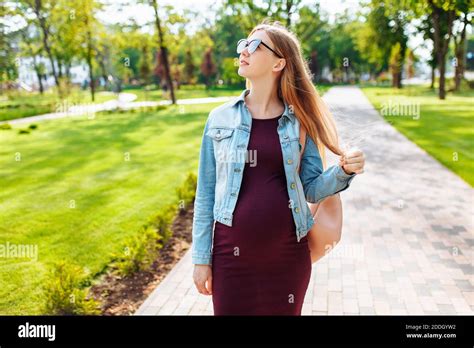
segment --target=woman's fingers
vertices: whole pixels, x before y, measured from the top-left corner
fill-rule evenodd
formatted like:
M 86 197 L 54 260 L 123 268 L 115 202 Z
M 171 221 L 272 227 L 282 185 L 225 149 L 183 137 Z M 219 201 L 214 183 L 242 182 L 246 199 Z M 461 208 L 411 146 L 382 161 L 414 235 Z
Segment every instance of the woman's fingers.
M 210 295 L 212 295 L 212 276 L 210 276 L 207 281 L 207 290 Z
M 206 280 L 195 283 L 199 293 L 206 295 L 210 295 L 210 294 L 205 285 L 205 281 Z

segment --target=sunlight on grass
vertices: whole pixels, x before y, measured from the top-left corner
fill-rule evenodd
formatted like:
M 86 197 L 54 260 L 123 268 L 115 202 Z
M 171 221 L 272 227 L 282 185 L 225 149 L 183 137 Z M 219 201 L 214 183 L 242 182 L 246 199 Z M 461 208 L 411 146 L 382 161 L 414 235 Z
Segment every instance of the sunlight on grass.
M 436 90 L 432 90 L 424 86 L 406 86 L 400 90 L 386 87 L 363 87 L 363 91 L 382 116 L 391 121 L 393 126 L 408 138 L 420 146 L 435 158 L 466 181 L 472 186 L 474 185 L 474 126 L 474 90 L 454 94 L 450 93 L 444 101 L 437 98 Z M 389 105 L 408 105 L 414 110 L 419 109 L 419 117 L 412 114 L 405 115 L 401 114 L 397 116 L 386 113 Z

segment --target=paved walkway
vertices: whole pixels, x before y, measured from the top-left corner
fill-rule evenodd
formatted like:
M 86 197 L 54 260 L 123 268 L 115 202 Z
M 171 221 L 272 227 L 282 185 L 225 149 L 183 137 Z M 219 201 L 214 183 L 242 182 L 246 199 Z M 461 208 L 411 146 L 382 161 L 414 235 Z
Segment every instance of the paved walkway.
M 60 118 L 86 115 L 90 116 L 99 111 L 121 109 L 131 109 L 145 107 L 153 107 L 161 105 L 167 105 L 171 104 L 171 100 L 151 101 L 147 101 L 133 102 L 138 97 L 134 94 L 130 93 L 120 93 L 117 99 L 107 101 L 103 103 L 88 103 L 69 106 L 65 106 L 66 110 L 58 112 L 50 113 L 10 120 L 4 121 L 0 121 L 0 124 L 4 123 L 15 124 L 22 124 Z M 179 105 L 201 104 L 210 103 L 225 102 L 233 97 L 227 96 L 223 96 L 221 97 L 191 98 L 189 99 L 179 99 L 175 102 Z
M 303 306 L 303 315 L 356 314 L 474 314 L 473 239 L 473 189 L 466 183 L 397 131 L 382 119 L 357 87 L 334 87 L 326 93 L 325 98 L 333 111 L 343 140 L 362 149 L 367 157 L 365 173 L 354 179 L 350 188 L 341 194 L 345 218 L 342 242 L 330 254 L 315 264 Z M 136 315 L 213 315 L 212 298 L 198 293 L 192 281 L 193 268 L 190 249 L 186 254 L 137 311 Z

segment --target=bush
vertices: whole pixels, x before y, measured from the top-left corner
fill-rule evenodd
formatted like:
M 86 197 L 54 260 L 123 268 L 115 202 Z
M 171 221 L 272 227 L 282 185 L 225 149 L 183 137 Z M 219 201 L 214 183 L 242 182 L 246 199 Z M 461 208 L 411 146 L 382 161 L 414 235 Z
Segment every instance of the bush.
M 128 240 L 121 255 L 117 255 L 117 260 L 114 264 L 114 267 L 121 276 L 128 276 L 138 271 L 148 269 L 155 259 L 158 250 L 162 248 L 163 245 L 160 241 L 163 237 L 157 233 L 153 226 L 147 225 L 142 227 L 142 228 L 137 235 L 130 238 Z
M 7 130 L 12 129 L 11 125 L 8 123 L 2 123 L 4 124 L 0 124 L 0 130 Z
M 26 129 L 21 129 L 17 132 L 20 134 L 29 134 L 30 132 L 30 130 Z
M 183 203 L 183 206 L 179 205 L 181 209 L 184 209 L 188 203 L 193 203 L 195 198 L 195 195 L 197 187 L 197 179 L 196 175 L 192 172 L 190 172 L 182 185 L 176 189 L 176 191 L 179 201 Z
M 54 315 L 83 315 L 100 314 L 99 303 L 93 299 L 87 299 L 88 290 L 83 288 L 85 279 L 85 275 L 81 267 L 70 264 L 64 261 L 60 261 L 54 265 L 48 276 L 43 288 L 45 298 L 44 313 Z
M 39 127 L 35 124 L 30 124 L 28 128 L 31 129 L 36 129 Z

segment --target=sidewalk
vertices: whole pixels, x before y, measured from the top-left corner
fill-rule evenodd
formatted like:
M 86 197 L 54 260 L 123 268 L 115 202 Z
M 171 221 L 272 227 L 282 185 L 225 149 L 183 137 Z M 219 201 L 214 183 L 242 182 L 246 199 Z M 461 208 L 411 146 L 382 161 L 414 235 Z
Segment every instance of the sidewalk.
M 357 87 L 333 87 L 323 96 L 334 114 L 342 140 L 346 143 L 361 148 L 366 155 L 365 173 L 354 179 L 350 188 L 341 194 L 344 214 L 344 226 L 342 240 L 330 254 L 314 265 L 303 308 L 303 315 L 354 314 L 474 314 L 473 225 L 474 189 L 385 122 Z M 190 249 L 174 268 L 137 311 L 135 315 L 212 315 L 212 297 L 198 294 L 192 279 L 193 268 Z M 333 156 L 329 164 L 336 163 Z

